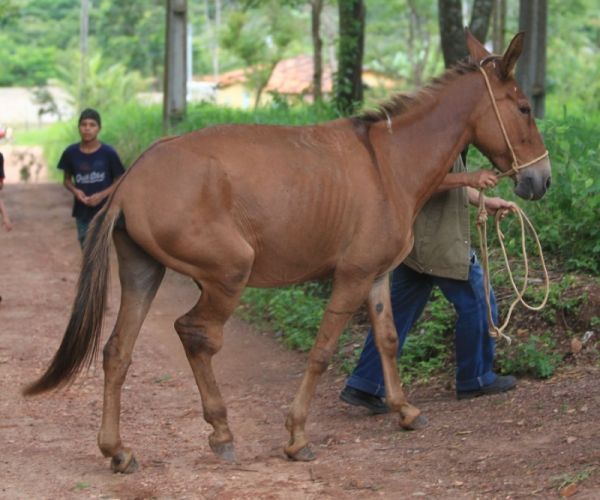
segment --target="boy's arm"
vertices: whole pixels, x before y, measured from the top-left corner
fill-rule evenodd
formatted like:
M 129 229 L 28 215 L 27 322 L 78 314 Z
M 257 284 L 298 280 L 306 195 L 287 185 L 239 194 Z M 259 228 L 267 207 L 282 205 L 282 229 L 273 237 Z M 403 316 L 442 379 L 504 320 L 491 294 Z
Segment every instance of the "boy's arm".
M 74 195 L 77 200 L 86 205 L 90 204 L 88 198 L 83 191 L 77 188 L 73 182 L 70 174 L 65 170 L 63 180 L 63 184 L 67 190 L 68 190 Z
M 97 206 L 112 193 L 116 186 L 117 180 L 123 175 L 125 171 L 120 158 L 115 150 L 111 148 L 110 163 L 110 167 L 113 179 L 113 183 L 107 188 L 88 197 L 89 206 Z
M 99 204 L 112 193 L 116 186 L 116 182 L 107 188 L 97 193 L 91 195 L 86 199 L 88 200 L 87 204 L 90 206 L 96 206 Z

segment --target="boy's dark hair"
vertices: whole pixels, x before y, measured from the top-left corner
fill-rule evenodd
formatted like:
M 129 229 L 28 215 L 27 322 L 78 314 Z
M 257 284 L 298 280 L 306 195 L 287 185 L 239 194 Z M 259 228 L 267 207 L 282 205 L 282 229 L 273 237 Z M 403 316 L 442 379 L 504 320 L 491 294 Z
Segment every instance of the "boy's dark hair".
M 81 124 L 82 121 L 86 119 L 90 119 L 96 121 L 99 126 L 101 126 L 101 118 L 99 113 L 95 110 L 91 108 L 85 108 L 81 113 L 79 119 L 78 124 Z

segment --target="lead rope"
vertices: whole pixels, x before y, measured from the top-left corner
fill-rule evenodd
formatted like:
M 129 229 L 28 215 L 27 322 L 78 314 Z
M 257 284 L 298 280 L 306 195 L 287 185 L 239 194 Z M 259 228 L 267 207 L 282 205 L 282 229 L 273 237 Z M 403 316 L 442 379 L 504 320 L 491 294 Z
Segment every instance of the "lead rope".
M 504 242 L 504 235 L 500 228 L 500 210 L 495 215 L 495 224 L 498 237 L 502 251 L 506 269 L 507 269 L 512 287 L 517 297 L 511 304 L 504 322 L 501 326 L 495 325 L 493 320 L 490 297 L 489 256 L 487 242 L 487 213 L 485 206 L 483 190 L 480 190 L 477 224 L 480 242 L 480 249 L 484 278 L 484 288 L 487 310 L 487 317 L 490 336 L 494 338 L 502 337 L 510 344 L 512 338 L 503 332 L 508 325 L 514 308 L 519 303 L 533 311 L 539 311 L 546 305 L 549 294 L 549 278 L 540 241 L 532 223 L 523 211 L 517 206 L 517 214 L 519 218 L 521 230 L 521 246 L 523 254 L 524 272 L 523 285 L 520 291 L 515 283 Z M 545 291 L 543 300 L 539 305 L 534 306 L 525 301 L 524 296 L 529 284 L 529 267 L 525 239 L 525 222 L 533 235 L 537 246 L 544 275 L 544 283 Z
M 514 280 L 504 242 L 504 236 L 500 228 L 500 211 L 496 212 L 495 222 L 498 238 L 500 242 L 506 268 L 508 272 L 511 284 L 517 296 L 510 306 L 504 322 L 501 326 L 494 325 L 490 297 L 489 258 L 487 243 L 487 212 L 485 208 L 485 198 L 482 188 L 479 195 L 479 205 L 477 223 L 480 242 L 480 249 L 484 278 L 484 290 L 487 309 L 487 316 L 490 336 L 494 338 L 500 337 L 505 339 L 509 344 L 513 340 L 504 331 L 508 325 L 515 306 L 520 303 L 530 310 L 537 311 L 542 309 L 546 304 L 549 294 L 549 279 L 541 245 L 539 238 L 531 222 L 521 208 L 517 206 L 517 214 L 519 218 L 521 229 L 521 244 L 525 269 L 522 289 L 519 290 Z M 525 242 L 525 224 L 526 222 L 535 239 L 539 253 L 544 274 L 545 290 L 544 298 L 540 305 L 534 306 L 527 303 L 523 297 L 528 287 L 529 270 L 527 252 Z M 519 164 L 500 115 L 487 74 L 483 68 L 485 59 L 480 62 L 479 69 L 483 76 L 497 118 L 503 135 L 513 158 L 511 170 L 499 174 L 498 177 L 510 176 L 516 174 L 520 170 L 535 163 L 548 156 L 548 150 L 536 158 L 524 164 Z

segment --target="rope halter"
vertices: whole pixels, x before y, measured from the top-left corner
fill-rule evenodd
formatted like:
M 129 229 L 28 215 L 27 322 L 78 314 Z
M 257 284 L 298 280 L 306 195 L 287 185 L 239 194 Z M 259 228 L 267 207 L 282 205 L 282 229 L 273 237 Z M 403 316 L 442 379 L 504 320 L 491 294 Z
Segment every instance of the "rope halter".
M 483 76 L 493 107 L 506 143 L 509 149 L 513 159 L 510 171 L 500 173 L 497 177 L 511 176 L 517 174 L 519 170 L 523 169 L 531 165 L 536 163 L 549 155 L 547 150 L 541 155 L 525 163 L 519 163 L 507 133 L 498 108 L 491 86 L 488 76 L 483 67 L 485 63 L 498 57 L 498 56 L 491 55 L 484 58 L 479 63 L 478 68 Z

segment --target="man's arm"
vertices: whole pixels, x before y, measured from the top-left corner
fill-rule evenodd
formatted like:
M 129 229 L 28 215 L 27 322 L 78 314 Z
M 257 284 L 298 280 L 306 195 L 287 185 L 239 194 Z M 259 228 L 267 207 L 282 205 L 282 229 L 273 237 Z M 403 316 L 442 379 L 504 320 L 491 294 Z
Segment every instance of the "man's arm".
M 448 173 L 436 190 L 437 193 L 460 187 L 469 187 L 477 189 L 482 189 L 494 187 L 497 184 L 498 180 L 494 172 L 490 170 L 480 170 L 472 172 L 464 172 Z
M 479 202 L 480 190 L 483 189 L 493 187 L 497 184 L 498 179 L 494 172 L 487 170 L 480 170 L 473 172 L 460 172 L 447 174 L 437 189 L 436 193 L 460 187 L 466 187 L 469 202 L 474 206 L 478 206 Z M 484 205 L 489 215 L 495 215 L 498 210 L 501 210 L 501 219 L 509 212 L 516 212 L 517 208 L 516 204 L 498 197 L 484 197 Z
M 504 218 L 509 212 L 516 212 L 518 207 L 514 202 L 508 201 L 498 197 L 490 197 L 484 196 L 484 206 L 489 216 L 490 215 L 494 215 L 500 210 L 500 219 Z M 479 205 L 480 192 L 476 189 L 467 186 L 467 193 L 469 201 L 472 205 L 477 206 Z

